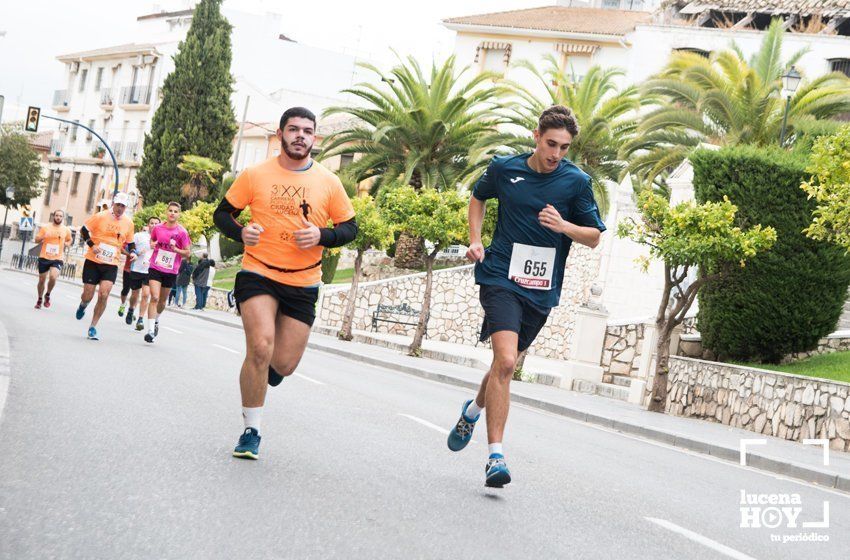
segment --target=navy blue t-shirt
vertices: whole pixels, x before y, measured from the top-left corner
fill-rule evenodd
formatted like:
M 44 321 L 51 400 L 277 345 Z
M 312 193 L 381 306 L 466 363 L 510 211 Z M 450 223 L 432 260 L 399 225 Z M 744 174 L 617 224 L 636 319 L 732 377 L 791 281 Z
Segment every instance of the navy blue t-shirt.
M 558 305 L 563 282 L 566 261 L 572 242 L 568 236 L 556 233 L 540 224 L 538 215 L 547 204 L 553 205 L 565 220 L 580 226 L 594 227 L 602 231 L 606 230 L 593 195 L 590 177 L 569 160 L 562 160 L 556 170 L 550 173 L 539 173 L 530 168 L 527 161 L 531 153 L 493 158 L 485 173 L 474 186 L 473 197 L 482 201 L 493 198 L 499 200 L 498 215 L 493 241 L 485 252 L 485 260 L 474 267 L 476 284 L 494 285 L 509 288 L 540 308 L 548 309 Z M 514 243 L 555 249 L 554 267 L 552 271 L 552 284 L 550 289 L 531 289 L 520 285 L 509 278 L 509 269 Z

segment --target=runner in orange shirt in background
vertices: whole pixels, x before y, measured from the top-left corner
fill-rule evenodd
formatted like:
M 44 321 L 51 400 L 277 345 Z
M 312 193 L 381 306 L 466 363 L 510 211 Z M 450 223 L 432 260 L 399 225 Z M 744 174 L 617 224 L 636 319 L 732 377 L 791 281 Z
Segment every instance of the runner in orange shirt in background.
M 98 340 L 97 324 L 105 309 L 110 292 L 117 278 L 118 267 L 122 251 L 127 250 L 131 261 L 135 260 L 133 237 L 134 229 L 132 220 L 124 214 L 130 199 L 126 193 L 119 192 L 113 198 L 111 210 L 105 210 L 91 216 L 80 231 L 82 239 L 88 244 L 82 276 L 83 282 L 83 290 L 80 304 L 76 312 L 76 319 L 81 320 L 85 314 L 86 307 L 93 298 L 97 286 L 98 299 L 94 309 L 92 321 L 88 330 L 88 339 Z
M 277 132 L 282 148 L 280 155 L 241 172 L 215 212 L 214 222 L 225 235 L 245 245 L 242 268 L 236 277 L 234 293 L 245 331 L 247 352 L 240 374 L 244 430 L 233 453 L 237 457 L 257 459 L 260 440 L 259 431 L 267 384 L 276 385 L 295 370 L 304 352 L 315 316 L 315 307 L 321 282 L 322 247 L 339 247 L 353 240 L 358 232 L 353 207 L 338 177 L 309 157 L 315 139 L 316 117 L 308 109 L 297 107 L 284 112 Z M 243 227 L 235 220 L 245 207 L 250 207 L 253 222 Z M 330 220 L 335 227 L 325 227 Z
M 37 286 L 38 298 L 34 308 L 40 309 L 43 303 L 45 308 L 49 308 L 51 304 L 50 296 L 62 267 L 65 251 L 70 247 L 72 236 L 71 229 L 64 225 L 65 213 L 61 210 L 55 210 L 51 215 L 50 223 L 42 226 L 35 237 L 35 243 L 42 243 L 38 264 L 39 278 Z M 47 283 L 47 289 L 45 294 L 45 283 Z

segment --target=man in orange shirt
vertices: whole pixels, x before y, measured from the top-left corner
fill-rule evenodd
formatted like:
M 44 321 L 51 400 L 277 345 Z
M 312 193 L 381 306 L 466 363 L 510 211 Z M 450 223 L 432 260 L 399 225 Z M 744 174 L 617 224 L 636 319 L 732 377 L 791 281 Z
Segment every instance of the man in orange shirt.
M 81 320 L 85 314 L 86 307 L 93 298 L 97 287 L 98 299 L 94 309 L 92 321 L 88 330 L 88 339 L 98 340 L 96 326 L 105 309 L 110 292 L 116 280 L 121 253 L 125 251 L 131 261 L 135 260 L 133 237 L 134 229 L 132 220 L 124 214 L 130 198 L 126 193 L 120 192 L 113 197 L 111 210 L 105 210 L 92 215 L 85 223 L 80 233 L 82 238 L 88 246 L 82 275 L 83 283 L 83 290 L 80 304 L 76 312 L 76 319 Z
M 277 132 L 282 148 L 281 154 L 242 172 L 225 195 L 214 215 L 214 222 L 225 235 L 245 245 L 241 271 L 236 276 L 234 294 L 244 327 L 247 352 L 240 374 L 244 431 L 233 453 L 237 457 L 258 459 L 259 433 L 267 383 L 275 386 L 294 371 L 304 352 L 315 316 L 315 307 L 321 282 L 321 264 L 323 247 L 339 247 L 353 240 L 358 232 L 353 207 L 338 177 L 310 157 L 315 137 L 316 117 L 306 108 L 296 107 L 283 112 Z M 250 207 L 253 222 L 244 227 L 235 220 L 245 207 Z M 325 227 L 330 221 L 334 227 Z
M 61 210 L 55 210 L 51 215 L 51 223 L 41 227 L 35 238 L 35 243 L 42 243 L 38 264 L 39 277 L 37 288 L 38 298 L 34 308 L 40 309 L 43 303 L 45 308 L 49 308 L 51 304 L 50 296 L 62 267 L 65 251 L 70 247 L 72 236 L 71 229 L 64 225 L 65 213 Z M 47 289 L 45 294 L 45 283 L 47 283 Z

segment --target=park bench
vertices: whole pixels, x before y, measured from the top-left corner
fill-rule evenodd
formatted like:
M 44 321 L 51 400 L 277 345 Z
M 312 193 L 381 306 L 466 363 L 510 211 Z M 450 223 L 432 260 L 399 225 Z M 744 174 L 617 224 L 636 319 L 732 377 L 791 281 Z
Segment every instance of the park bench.
M 417 326 L 422 311 L 411 307 L 406 302 L 399 305 L 389 305 L 379 303 L 376 308 L 372 313 L 371 324 L 372 332 L 377 332 L 378 323 L 384 323 L 397 324 L 409 326 Z M 425 336 L 427 339 L 427 324 L 425 330 Z

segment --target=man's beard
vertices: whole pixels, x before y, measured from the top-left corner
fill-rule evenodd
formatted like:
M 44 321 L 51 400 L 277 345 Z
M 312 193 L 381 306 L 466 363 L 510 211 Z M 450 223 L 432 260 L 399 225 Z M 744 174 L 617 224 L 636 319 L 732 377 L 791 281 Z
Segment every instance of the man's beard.
M 304 155 L 298 154 L 291 150 L 290 145 L 284 140 L 282 144 L 284 151 L 289 158 L 297 161 L 306 159 L 310 156 L 312 145 L 305 145 L 306 150 Z
M 59 218 L 54 218 L 54 224 L 57 225 L 62 225 L 63 221 L 64 223 L 64 218 L 58 219 Z

